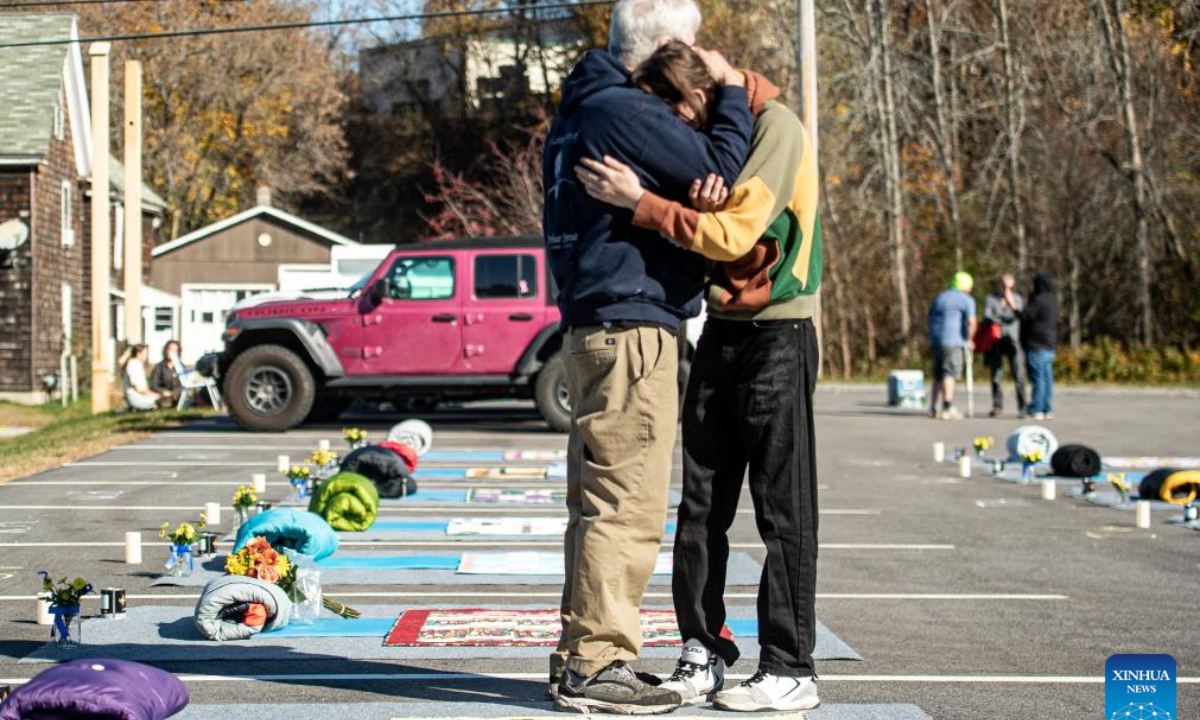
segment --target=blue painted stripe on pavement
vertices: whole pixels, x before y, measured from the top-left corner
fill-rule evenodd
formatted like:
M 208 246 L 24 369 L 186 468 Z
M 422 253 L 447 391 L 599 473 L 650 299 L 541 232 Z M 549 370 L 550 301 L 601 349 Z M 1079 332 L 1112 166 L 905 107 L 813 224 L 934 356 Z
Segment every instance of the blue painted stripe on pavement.
M 320 561 L 316 564 L 323 569 L 356 570 L 424 570 L 428 569 L 445 570 L 457 570 L 461 559 L 457 556 L 347 556 L 339 557 L 335 556 Z
M 430 462 L 500 462 L 504 460 L 505 453 L 501 451 L 430 451 L 420 459 Z
M 758 633 L 758 624 L 757 619 L 741 619 L 731 618 L 726 620 L 726 625 L 735 637 L 757 637 Z
M 298 637 L 375 637 L 381 639 L 385 637 L 395 622 L 395 618 L 361 618 L 352 620 L 339 618 L 320 618 L 314 624 L 304 625 L 291 624 L 281 629 L 252 636 L 267 639 Z

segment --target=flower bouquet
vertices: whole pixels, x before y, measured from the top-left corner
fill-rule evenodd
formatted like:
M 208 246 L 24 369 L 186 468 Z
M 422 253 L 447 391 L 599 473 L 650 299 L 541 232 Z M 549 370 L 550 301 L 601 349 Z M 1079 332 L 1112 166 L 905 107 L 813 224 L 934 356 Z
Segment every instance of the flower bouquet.
M 235 513 L 235 521 L 233 529 L 235 535 L 238 527 L 246 522 L 250 509 L 257 505 L 258 499 L 252 488 L 247 486 L 239 486 L 236 490 L 233 496 L 232 503 Z
M 1033 477 L 1033 470 L 1034 466 L 1043 461 L 1045 457 L 1044 451 L 1040 449 L 1035 449 L 1022 453 L 1021 457 L 1023 461 L 1021 479 L 1022 483 L 1028 483 L 1032 481 Z
M 367 444 L 367 438 L 369 434 L 367 431 L 360 428 L 344 428 L 343 431 L 344 438 L 347 442 L 351 450 L 361 448 Z
M 334 451 L 318 449 L 312 452 L 309 462 L 313 469 L 312 474 L 317 481 L 322 480 L 335 474 L 338 470 L 338 456 Z
M 1120 473 L 1109 473 L 1107 477 L 1109 483 L 1116 489 L 1120 496 L 1122 504 L 1127 504 L 1129 500 L 1129 496 L 1131 491 L 1131 485 L 1127 479 L 1126 474 L 1122 472 Z M 1086 493 L 1086 485 L 1085 487 L 1085 495 Z
M 38 573 L 42 578 L 42 593 L 50 599 L 50 611 L 54 616 L 54 624 L 51 631 L 51 640 L 56 641 L 60 647 L 71 649 L 77 648 L 80 644 L 80 602 L 82 597 L 93 591 L 93 586 L 81 577 L 68 582 L 65 577 L 54 582 L 45 570 Z
M 985 454 L 987 450 L 994 446 L 995 442 L 994 438 L 990 436 L 979 436 L 974 439 L 973 445 L 977 455 L 980 459 L 985 459 Z
M 202 514 L 196 526 L 188 522 L 183 522 L 174 529 L 170 529 L 170 522 L 164 522 L 160 528 L 159 537 L 171 541 L 171 553 L 166 564 L 169 576 L 176 577 L 189 576 L 194 569 L 194 560 L 192 554 L 192 546 L 197 538 L 197 531 L 206 527 L 205 519 Z
M 251 577 L 278 585 L 286 592 L 296 606 L 304 604 L 309 595 L 320 596 L 322 606 L 343 618 L 354 619 L 361 617 L 360 612 L 328 597 L 322 596 L 319 584 L 315 587 L 305 581 L 295 562 L 291 561 L 286 555 L 275 550 L 264 537 L 255 537 L 240 550 L 228 556 L 224 567 L 228 574 Z
M 307 466 L 297 465 L 292 465 L 285 474 L 291 484 L 292 490 L 290 500 L 300 501 L 304 500 L 308 493 L 309 489 L 309 483 L 311 479 L 311 471 Z

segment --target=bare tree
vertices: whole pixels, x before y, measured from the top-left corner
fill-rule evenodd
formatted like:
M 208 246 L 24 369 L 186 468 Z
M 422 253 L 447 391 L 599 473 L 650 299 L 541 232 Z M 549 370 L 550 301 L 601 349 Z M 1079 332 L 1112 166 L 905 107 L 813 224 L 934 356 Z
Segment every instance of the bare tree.
M 1137 108 L 1134 99 L 1134 78 L 1125 24 L 1125 0 L 1096 0 L 1093 8 L 1101 28 L 1112 74 L 1118 85 L 1128 153 L 1128 158 L 1125 173 L 1129 181 L 1134 219 L 1138 274 L 1137 297 L 1139 316 L 1139 333 L 1142 344 L 1153 344 L 1154 332 L 1153 324 L 1151 255 L 1147 206 L 1147 186 Z

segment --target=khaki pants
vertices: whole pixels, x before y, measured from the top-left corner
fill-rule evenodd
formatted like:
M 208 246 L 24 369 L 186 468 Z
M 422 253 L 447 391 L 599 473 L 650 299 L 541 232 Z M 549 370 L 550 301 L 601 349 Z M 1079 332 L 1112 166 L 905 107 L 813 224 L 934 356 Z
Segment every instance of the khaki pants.
M 660 551 L 667 513 L 667 500 L 678 421 L 678 342 L 672 331 L 654 326 L 574 328 L 567 336 L 567 378 L 573 413 L 568 455 L 568 497 L 569 523 L 564 537 L 565 577 L 561 608 L 563 631 L 557 651 L 550 658 L 550 675 L 559 675 L 565 666 L 588 677 L 616 661 L 635 661 L 641 648 L 640 605 Z

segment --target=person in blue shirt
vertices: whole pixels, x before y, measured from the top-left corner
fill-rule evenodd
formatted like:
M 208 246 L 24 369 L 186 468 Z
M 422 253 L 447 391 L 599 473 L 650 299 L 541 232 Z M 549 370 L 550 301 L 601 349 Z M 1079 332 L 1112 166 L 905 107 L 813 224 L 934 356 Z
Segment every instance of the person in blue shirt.
M 964 272 L 955 273 L 951 288 L 940 293 L 931 306 L 928 317 L 931 349 L 933 360 L 933 384 L 931 396 L 930 418 L 956 420 L 964 417 L 953 405 L 956 381 L 961 379 L 966 361 L 964 349 L 972 352 L 976 323 L 976 302 L 970 294 L 974 283 L 972 276 Z

